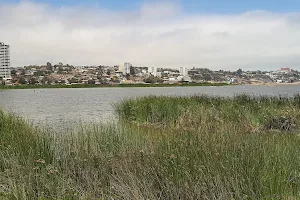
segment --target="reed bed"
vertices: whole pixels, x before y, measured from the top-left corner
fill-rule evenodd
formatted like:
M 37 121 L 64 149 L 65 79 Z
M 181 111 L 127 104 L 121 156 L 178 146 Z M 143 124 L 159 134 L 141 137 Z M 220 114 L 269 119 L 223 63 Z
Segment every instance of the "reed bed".
M 0 112 L 0 199 L 143 199 L 300 199 L 300 140 L 298 126 L 300 102 L 299 96 L 289 98 L 275 97 L 252 97 L 243 95 L 231 98 L 199 96 L 183 97 L 146 97 L 124 101 L 116 106 L 116 112 L 119 117 L 119 121 L 106 124 L 99 124 L 83 127 L 78 131 L 68 131 L 64 133 L 54 134 L 40 127 L 35 127 L 19 117 Z M 289 128 L 282 127 L 289 123 Z
M 152 96 L 126 100 L 116 105 L 115 106 L 116 113 L 122 121 L 133 122 L 140 124 L 155 125 L 172 128 L 177 127 L 180 129 L 187 128 L 194 130 L 196 129 L 203 132 L 207 128 L 215 129 L 214 132 L 221 132 L 225 130 L 239 129 L 243 132 L 247 132 L 266 127 L 267 125 L 276 126 L 276 120 L 278 121 L 277 125 L 280 125 L 280 120 L 284 120 L 292 125 L 289 130 L 293 129 L 296 130 L 300 119 L 300 94 L 293 97 L 276 97 L 260 96 L 258 97 L 246 95 L 241 95 L 233 97 L 192 96 L 188 97 L 176 97 Z M 279 128 L 274 127 L 274 130 Z

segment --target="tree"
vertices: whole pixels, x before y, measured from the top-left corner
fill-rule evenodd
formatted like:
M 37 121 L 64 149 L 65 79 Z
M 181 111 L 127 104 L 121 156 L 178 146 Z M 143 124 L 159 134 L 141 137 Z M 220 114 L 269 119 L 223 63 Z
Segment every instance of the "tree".
M 206 81 L 211 81 L 212 79 L 211 75 L 206 73 L 207 74 L 203 74 L 203 80 Z
M 77 79 L 74 77 L 72 77 L 69 81 L 69 83 L 78 83 L 78 79 Z
M 50 78 L 46 76 L 44 77 L 43 78 L 41 81 L 42 84 L 50 84 L 51 82 Z
M 47 62 L 46 66 L 47 70 L 48 70 L 52 71 L 53 69 L 52 64 L 49 62 Z
M 22 77 L 19 79 L 19 83 L 22 84 L 26 84 L 26 81 L 24 77 Z
M 14 69 L 12 70 L 11 71 L 11 75 L 14 75 L 12 76 L 16 75 L 16 72 L 18 72 Z
M 34 72 L 34 74 L 35 77 L 41 76 L 44 76 L 46 74 L 42 71 L 38 71 Z
M 37 80 L 33 77 L 28 81 L 30 82 L 28 83 L 33 85 L 37 83 Z
M 130 74 L 126 74 L 126 80 L 130 80 Z
M 97 78 L 101 84 L 103 84 L 107 83 L 107 81 L 102 75 L 98 75 Z
M 111 81 L 115 83 L 119 83 L 121 81 L 117 78 L 119 77 L 113 76 L 115 77 L 111 78 Z
M 58 69 L 58 74 L 61 74 L 65 73 L 65 72 L 62 66 L 59 66 Z
M 163 80 L 159 78 L 152 75 L 144 79 L 144 82 L 146 83 L 155 84 L 153 83 L 163 82 Z
M 49 62 L 47 62 L 46 66 L 49 67 L 53 65 Z
M 237 77 L 238 76 L 241 76 L 243 72 L 242 69 L 238 69 L 236 72 Z
M 91 85 L 95 84 L 95 80 L 88 80 L 88 84 Z

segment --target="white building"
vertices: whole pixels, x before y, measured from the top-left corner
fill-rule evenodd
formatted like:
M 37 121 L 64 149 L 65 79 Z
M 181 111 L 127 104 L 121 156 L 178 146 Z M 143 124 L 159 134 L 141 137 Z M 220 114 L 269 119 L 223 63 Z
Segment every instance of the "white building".
M 0 78 L 7 79 L 11 79 L 10 62 L 10 49 L 9 45 L 5 45 L 4 43 L 0 42 Z
M 180 68 L 180 75 L 185 77 L 186 76 L 188 75 L 188 71 L 187 67 L 183 66 L 181 67 Z
M 123 62 L 125 63 L 121 63 L 121 65 L 119 67 L 119 71 L 123 73 L 123 75 L 130 74 L 130 69 L 132 66 L 132 64 L 130 63 Z
M 148 73 L 156 77 L 157 75 L 157 67 L 148 67 Z
M 187 76 L 178 76 L 177 79 L 179 81 L 188 82 L 192 82 L 192 81 L 191 77 Z

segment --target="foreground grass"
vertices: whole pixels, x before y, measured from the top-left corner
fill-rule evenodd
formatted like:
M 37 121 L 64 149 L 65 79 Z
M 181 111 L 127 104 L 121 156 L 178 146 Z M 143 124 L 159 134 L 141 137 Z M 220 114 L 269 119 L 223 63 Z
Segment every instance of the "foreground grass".
M 96 125 L 82 128 L 81 131 L 64 133 L 54 135 L 33 127 L 20 118 L 0 112 L 0 193 L 4 199 L 300 199 L 300 138 L 297 134 L 300 104 L 299 97 L 289 98 L 280 98 L 239 96 L 234 98 L 202 97 L 149 97 L 125 101 L 115 107 L 120 117 L 118 124 Z M 292 130 L 276 126 L 278 116 L 288 120 L 294 125 Z

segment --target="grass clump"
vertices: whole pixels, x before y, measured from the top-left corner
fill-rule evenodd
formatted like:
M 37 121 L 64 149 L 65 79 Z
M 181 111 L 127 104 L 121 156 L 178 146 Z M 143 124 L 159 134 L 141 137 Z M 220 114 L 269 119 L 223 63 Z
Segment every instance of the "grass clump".
M 174 127 L 181 128 L 197 129 L 202 130 L 207 129 L 226 130 L 239 129 L 243 132 L 253 131 L 258 128 L 262 128 L 269 123 L 278 123 L 278 126 L 275 124 L 269 128 L 279 129 L 280 123 L 288 122 L 291 123 L 292 127 L 296 128 L 300 119 L 299 109 L 300 96 L 294 96 L 293 98 L 283 97 L 270 97 L 262 96 L 258 97 L 245 95 L 240 95 L 232 98 L 228 97 L 191 96 L 189 97 L 159 97 L 153 96 L 134 99 L 126 100 L 116 105 L 116 111 L 121 120 L 129 122 L 133 121 L 140 124 L 157 124 L 174 128 Z
M 115 107 L 121 121 L 104 125 L 87 126 L 76 132 L 71 131 L 57 135 L 51 134 L 28 125 L 24 120 L 1 112 L 0 123 L 1 149 L 0 172 L 0 198 L 9 199 L 300 199 L 300 139 L 297 126 L 291 131 L 274 127 L 266 129 L 267 124 L 281 123 L 280 118 L 291 119 L 290 123 L 298 124 L 300 103 L 298 96 L 291 98 L 238 96 L 231 98 L 199 96 L 185 97 L 157 97 L 153 96 L 124 101 Z M 269 129 L 276 129 L 275 133 Z

